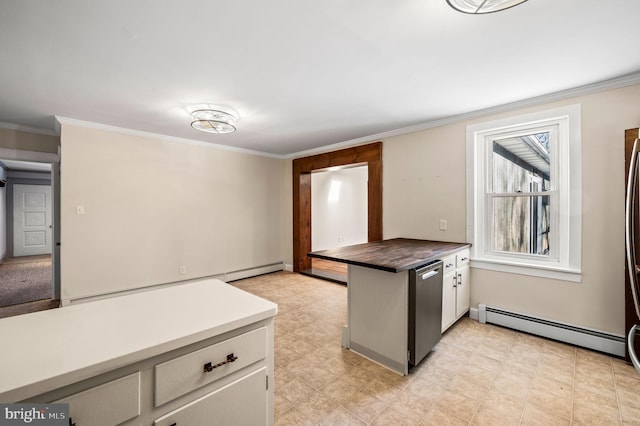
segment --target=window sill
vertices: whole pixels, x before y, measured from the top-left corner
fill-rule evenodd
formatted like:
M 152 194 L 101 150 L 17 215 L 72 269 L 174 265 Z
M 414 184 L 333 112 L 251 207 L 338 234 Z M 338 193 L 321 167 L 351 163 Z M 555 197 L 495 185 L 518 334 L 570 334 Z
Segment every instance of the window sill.
M 582 278 L 582 270 L 549 267 L 545 266 L 533 265 L 495 260 L 477 259 L 471 258 L 470 267 L 476 268 L 523 275 L 533 276 L 573 282 L 581 282 Z

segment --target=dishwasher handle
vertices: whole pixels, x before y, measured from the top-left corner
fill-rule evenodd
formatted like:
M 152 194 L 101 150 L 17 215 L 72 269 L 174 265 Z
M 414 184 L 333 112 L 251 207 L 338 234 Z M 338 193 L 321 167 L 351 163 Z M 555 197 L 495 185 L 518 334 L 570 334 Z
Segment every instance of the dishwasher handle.
M 437 275 L 439 273 L 439 269 L 434 269 L 432 270 L 427 272 L 420 275 L 420 277 L 422 280 L 426 280 L 432 277 Z

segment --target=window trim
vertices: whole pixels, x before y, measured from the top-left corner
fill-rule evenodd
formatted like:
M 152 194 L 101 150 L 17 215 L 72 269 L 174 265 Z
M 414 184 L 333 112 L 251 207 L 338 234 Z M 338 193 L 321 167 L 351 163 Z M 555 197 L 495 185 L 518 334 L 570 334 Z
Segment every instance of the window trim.
M 577 282 L 581 282 L 581 222 L 581 104 L 567 106 L 491 121 L 468 125 L 466 134 L 467 140 L 467 241 L 472 242 L 471 255 L 471 267 Z M 554 238 L 557 249 L 555 255 L 544 259 L 534 255 L 515 255 L 511 253 L 500 254 L 485 250 L 487 242 L 491 242 L 490 228 L 486 205 L 490 198 L 485 191 L 487 183 L 491 184 L 492 177 L 488 170 L 490 159 L 489 141 L 493 141 L 498 135 L 523 131 L 535 127 L 557 126 L 559 135 L 556 148 L 552 147 L 557 156 L 551 167 L 552 172 L 557 174 L 549 194 L 556 199 L 558 207 L 555 211 L 558 216 L 551 216 L 556 222 L 557 232 Z

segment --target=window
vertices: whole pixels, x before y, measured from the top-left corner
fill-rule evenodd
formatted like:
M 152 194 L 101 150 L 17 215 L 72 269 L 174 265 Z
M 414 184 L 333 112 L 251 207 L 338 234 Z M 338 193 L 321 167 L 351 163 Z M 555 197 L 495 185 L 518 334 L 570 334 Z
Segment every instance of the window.
M 581 231 L 580 104 L 507 119 L 467 126 L 468 179 L 467 192 L 468 204 L 468 238 L 472 243 L 472 263 L 474 267 L 574 281 L 580 281 L 581 243 Z

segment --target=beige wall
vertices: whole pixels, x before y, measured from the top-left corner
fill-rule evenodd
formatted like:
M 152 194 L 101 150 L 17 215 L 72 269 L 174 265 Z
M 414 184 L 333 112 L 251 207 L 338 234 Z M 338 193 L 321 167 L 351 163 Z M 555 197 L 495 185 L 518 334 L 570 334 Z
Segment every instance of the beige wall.
M 640 126 L 640 84 L 624 88 L 600 92 L 539 106 L 502 113 L 386 139 L 383 144 L 383 186 L 384 238 L 407 237 L 452 241 L 466 241 L 466 125 L 576 103 L 582 104 L 582 214 L 582 283 L 576 283 L 476 269 L 472 270 L 472 307 L 481 303 L 616 334 L 624 334 L 624 129 Z M 448 231 L 438 230 L 440 218 L 448 220 Z
M 49 153 L 58 154 L 59 137 L 10 129 L 0 128 L 0 148 Z
M 283 176 L 286 168 L 283 160 L 223 150 L 201 144 L 154 139 L 100 130 L 63 125 L 61 133 L 61 263 L 62 299 L 73 299 L 234 271 L 263 265 L 283 260 L 283 218 L 287 217 L 284 204 Z M 187 266 L 187 275 L 178 275 L 179 266 Z M 76 206 L 84 206 L 85 215 L 76 214 Z
M 461 242 L 466 241 L 465 182 L 466 177 L 465 170 L 465 124 L 440 127 L 383 140 L 383 235 L 385 239 L 400 237 Z M 440 219 L 448 220 L 448 231 L 439 231 Z

